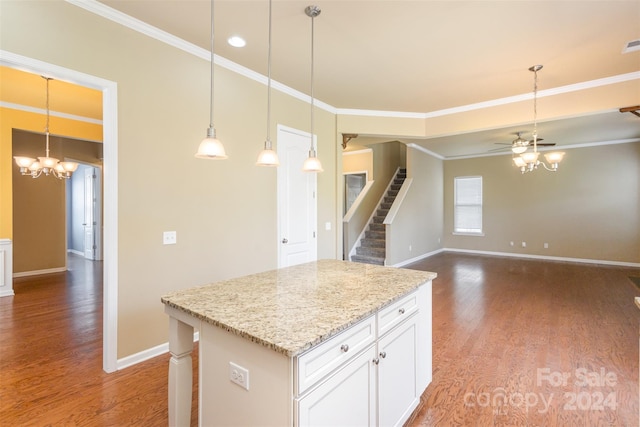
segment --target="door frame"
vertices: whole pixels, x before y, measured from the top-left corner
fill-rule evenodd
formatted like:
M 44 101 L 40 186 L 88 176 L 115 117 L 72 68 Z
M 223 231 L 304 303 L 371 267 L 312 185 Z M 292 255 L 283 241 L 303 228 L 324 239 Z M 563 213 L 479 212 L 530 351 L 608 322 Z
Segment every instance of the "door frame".
M 104 265 L 103 278 L 103 370 L 108 373 L 116 371 L 118 367 L 117 354 L 117 327 L 118 267 L 118 151 L 117 126 L 117 83 L 102 78 L 9 52 L 4 50 L 0 50 L 0 65 L 19 69 L 38 74 L 44 74 L 57 79 L 102 91 L 103 99 L 103 179 L 104 189 L 103 196 L 104 210 L 103 225 L 105 230 L 103 244 Z

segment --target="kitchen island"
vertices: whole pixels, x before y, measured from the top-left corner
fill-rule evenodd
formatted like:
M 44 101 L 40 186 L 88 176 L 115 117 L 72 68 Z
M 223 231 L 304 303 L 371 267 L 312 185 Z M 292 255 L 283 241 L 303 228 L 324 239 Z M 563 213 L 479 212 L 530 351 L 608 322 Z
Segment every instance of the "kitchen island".
M 401 425 L 417 407 L 421 395 L 431 380 L 431 281 L 436 277 L 434 273 L 332 260 L 314 262 L 247 276 L 171 293 L 162 297 L 166 313 L 170 316 L 169 425 L 188 426 L 191 420 L 192 372 L 191 355 L 195 327 L 199 333 L 199 425 Z

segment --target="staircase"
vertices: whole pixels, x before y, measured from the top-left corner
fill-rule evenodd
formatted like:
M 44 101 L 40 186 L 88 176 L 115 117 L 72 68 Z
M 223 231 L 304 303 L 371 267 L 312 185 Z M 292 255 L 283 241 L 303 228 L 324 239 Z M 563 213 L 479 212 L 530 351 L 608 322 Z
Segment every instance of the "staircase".
M 358 247 L 356 247 L 356 254 L 351 256 L 351 261 L 379 265 L 384 265 L 386 256 L 386 235 L 385 226 L 383 223 L 406 177 L 406 169 L 400 168 L 389 187 L 386 194 L 377 207 L 375 215 L 372 217 L 364 236 L 360 241 Z

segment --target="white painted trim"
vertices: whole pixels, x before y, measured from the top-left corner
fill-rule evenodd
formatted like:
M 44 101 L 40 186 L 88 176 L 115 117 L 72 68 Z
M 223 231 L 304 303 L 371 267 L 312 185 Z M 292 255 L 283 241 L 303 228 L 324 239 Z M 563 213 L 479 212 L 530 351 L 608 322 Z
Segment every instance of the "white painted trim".
M 84 252 L 79 251 L 74 249 L 67 249 L 67 252 L 70 253 L 80 256 L 84 258 Z
M 200 58 L 209 61 L 211 60 L 211 52 L 155 27 L 94 0 L 65 0 L 69 3 L 140 33 Z M 243 66 L 218 55 L 214 54 L 214 64 L 220 66 L 257 82 L 267 85 L 268 81 L 267 77 Z M 271 80 L 271 88 L 307 103 L 311 104 L 311 97 L 276 81 Z M 338 114 L 336 108 L 319 100 L 314 98 L 314 106 L 334 114 Z
M 67 267 L 58 267 L 54 268 L 46 269 L 27 271 L 21 272 L 13 272 L 13 278 L 29 277 L 32 276 L 47 274 L 64 272 L 67 271 Z
M 604 146 L 620 144 L 640 142 L 640 138 L 631 138 L 629 139 L 615 140 L 586 143 L 548 147 L 539 147 L 538 151 L 542 153 L 548 151 L 559 151 L 600 146 Z M 451 160 L 455 160 L 477 158 L 484 157 L 512 155 L 512 151 L 505 151 L 507 152 L 495 153 L 487 153 L 445 157 L 442 159 L 446 161 Z
M 405 179 L 388 213 L 383 222 L 384 225 L 392 224 L 398 212 L 401 205 L 409 190 L 413 180 L 412 178 L 405 178 Z
M 426 253 L 422 255 L 409 259 L 393 265 L 392 267 L 402 267 L 413 263 L 427 258 L 440 253 L 444 252 L 445 250 L 441 248 L 441 249 Z
M 533 92 L 471 104 L 423 113 L 366 110 L 346 109 L 337 109 L 337 114 L 344 115 L 359 116 L 392 117 L 426 119 L 455 114 L 504 105 L 525 101 L 533 99 Z M 536 96 L 539 98 L 588 89 L 625 82 L 632 80 L 640 79 L 640 71 L 638 71 L 579 83 L 538 91 Z
M 349 222 L 352 218 L 362 201 L 372 186 L 375 180 L 367 181 L 365 185 L 357 197 L 347 213 L 343 216 L 343 222 Z
M 160 356 L 169 352 L 169 342 L 164 343 L 156 346 L 142 351 L 129 356 L 117 360 L 117 370 L 121 370 L 133 366 L 137 364 L 156 357 Z M 198 343 L 199 339 L 199 331 L 195 331 L 193 341 Z
M 94 76 L 9 52 L 0 49 L 0 64 L 33 73 L 46 74 L 57 79 L 103 91 L 103 136 L 104 172 L 104 242 L 103 316 L 103 369 L 107 372 L 114 372 L 117 368 L 117 320 L 118 268 L 118 168 L 117 107 L 117 83 Z
M 462 253 L 469 254 L 496 256 L 529 259 L 544 260 L 562 262 L 568 262 L 590 264 L 640 268 L 640 263 L 623 262 L 603 260 L 563 257 L 545 256 L 525 254 L 520 254 L 500 252 L 471 250 L 450 248 L 442 248 L 401 262 L 393 265 L 393 267 L 402 267 L 444 252 Z
M 95 0 L 65 0 L 69 3 L 174 47 L 209 61 L 212 55 L 209 51 L 107 6 Z M 519 102 L 533 99 L 533 92 L 519 95 L 423 113 L 417 112 L 404 112 L 337 108 L 318 100 L 314 98 L 314 104 L 319 108 L 337 115 L 387 117 L 425 119 L 471 111 Z M 584 90 L 602 86 L 615 84 L 632 80 L 640 79 L 640 71 L 639 71 L 543 90 L 537 92 L 538 98 L 576 91 Z M 214 55 L 214 63 L 246 77 L 266 85 L 267 77 L 220 56 Z M 310 104 L 311 97 L 276 81 L 272 81 L 272 88 Z
M 361 149 L 352 151 L 342 152 L 342 156 L 354 155 L 358 154 L 362 154 L 371 153 L 373 150 L 370 148 L 363 148 L 365 149 Z
M 0 107 L 22 111 L 32 113 L 46 115 L 47 111 L 44 109 L 18 104 L 2 101 L 0 101 Z M 102 125 L 103 124 L 102 120 L 99 120 L 76 115 L 53 111 L 49 111 L 50 116 L 58 117 L 72 120 L 94 124 Z
M 633 267 L 637 268 L 640 267 L 640 263 L 624 262 L 604 260 L 600 260 L 579 258 L 563 257 L 547 256 L 528 254 L 522 254 L 503 252 L 485 251 L 461 249 L 449 248 L 444 248 L 444 252 L 465 253 L 472 254 L 496 256 L 520 258 L 555 261 L 580 263 L 591 264 L 609 265 L 616 266 Z
M 440 160 L 445 160 L 446 158 L 445 157 L 427 149 L 414 143 L 407 143 L 406 146 L 422 152 L 436 158 Z

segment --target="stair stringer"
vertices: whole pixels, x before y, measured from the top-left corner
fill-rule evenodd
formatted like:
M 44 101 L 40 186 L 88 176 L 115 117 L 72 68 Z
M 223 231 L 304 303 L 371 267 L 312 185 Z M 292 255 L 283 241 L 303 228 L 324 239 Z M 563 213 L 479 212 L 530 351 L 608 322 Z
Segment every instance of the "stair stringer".
M 390 245 L 393 243 L 391 238 L 392 226 L 394 220 L 396 215 L 400 209 L 409 190 L 411 186 L 413 179 L 411 178 L 405 178 L 405 179 L 396 197 L 393 202 L 391 207 L 383 223 L 385 226 L 385 254 L 391 253 L 391 249 Z M 385 255 L 385 265 L 387 265 L 386 262 L 387 257 Z

